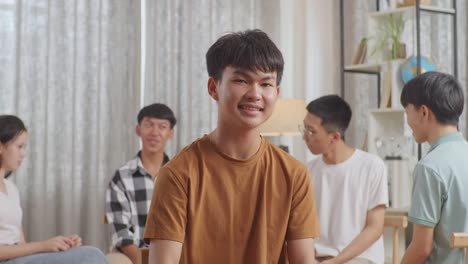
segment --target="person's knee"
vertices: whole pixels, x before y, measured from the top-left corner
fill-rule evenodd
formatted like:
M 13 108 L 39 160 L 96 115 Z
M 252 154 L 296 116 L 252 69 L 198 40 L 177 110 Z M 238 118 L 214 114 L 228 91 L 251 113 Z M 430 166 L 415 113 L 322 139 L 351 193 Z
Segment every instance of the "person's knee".
M 83 246 L 76 248 L 76 250 L 78 252 L 74 252 L 79 255 L 79 260 L 80 258 L 81 263 L 98 264 L 102 264 L 107 263 L 106 257 L 104 255 L 101 250 L 95 247 L 91 246 Z
M 131 260 L 124 254 L 119 252 L 111 252 L 106 255 L 107 260 L 109 264 L 133 264 Z

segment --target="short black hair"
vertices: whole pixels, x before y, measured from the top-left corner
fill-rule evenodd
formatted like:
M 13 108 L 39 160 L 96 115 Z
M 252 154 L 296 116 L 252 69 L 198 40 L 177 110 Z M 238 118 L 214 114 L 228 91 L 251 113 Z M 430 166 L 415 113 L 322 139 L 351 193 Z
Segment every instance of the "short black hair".
M 165 104 L 159 103 L 153 103 L 155 104 L 148 105 L 144 107 L 140 110 L 138 114 L 137 119 L 138 124 L 140 124 L 143 119 L 143 118 L 147 117 L 167 120 L 170 122 L 171 130 L 175 126 L 177 121 L 172 110 L 167 106 Z
M 4 145 L 8 144 L 22 133 L 27 131 L 27 130 L 24 124 L 21 119 L 16 116 L 12 115 L 0 115 L 0 143 Z M 2 165 L 2 157 L 0 153 L 0 168 Z M 12 172 L 7 172 L 5 176 L 6 179 L 11 173 Z
M 348 103 L 339 96 L 337 95 L 327 95 L 318 98 L 310 102 L 306 107 L 308 112 L 320 118 L 321 118 L 321 124 L 327 131 L 332 132 L 340 132 L 342 138 L 344 138 L 344 134 L 349 125 L 352 115 L 352 111 Z
M 254 71 L 258 70 L 267 73 L 276 72 L 277 76 L 276 84 L 279 85 L 282 78 L 284 63 L 283 57 L 281 52 L 265 32 L 257 29 L 230 33 L 219 38 L 208 50 L 206 54 L 206 59 L 208 74 L 217 80 L 221 80 L 223 71 L 228 66 Z
M 417 76 L 404 85 L 401 95 L 401 104 L 405 107 L 410 104 L 414 105 L 418 109 L 423 105 L 427 106 L 434 114 L 438 123 L 443 124 L 458 125 L 460 115 L 462 114 L 464 106 L 464 97 L 463 90 L 459 82 L 451 75 L 439 72 L 427 72 L 418 76 Z

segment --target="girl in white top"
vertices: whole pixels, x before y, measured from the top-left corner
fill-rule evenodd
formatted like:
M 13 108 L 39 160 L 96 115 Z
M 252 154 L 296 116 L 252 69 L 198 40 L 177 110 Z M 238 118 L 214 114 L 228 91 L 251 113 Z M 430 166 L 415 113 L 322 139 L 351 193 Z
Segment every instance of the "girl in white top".
M 0 264 L 13 263 L 35 263 L 39 264 L 44 263 L 106 263 L 105 257 L 98 249 L 93 247 L 81 246 L 81 239 L 78 235 L 62 236 L 57 236 L 44 241 L 26 243 L 21 225 L 22 215 L 18 190 L 14 183 L 6 179 L 10 173 L 17 170 L 25 156 L 25 148 L 28 138 L 28 133 L 23 123 L 18 117 L 10 115 L 0 115 Z

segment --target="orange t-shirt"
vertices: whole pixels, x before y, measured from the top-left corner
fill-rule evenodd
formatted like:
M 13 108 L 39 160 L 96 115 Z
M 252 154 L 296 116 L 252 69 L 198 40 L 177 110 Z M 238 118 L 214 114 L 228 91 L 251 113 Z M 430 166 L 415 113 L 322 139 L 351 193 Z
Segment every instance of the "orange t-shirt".
M 261 145 L 257 153 L 247 160 L 236 160 L 219 153 L 206 135 L 185 148 L 159 171 L 146 224 L 144 237 L 147 242 L 154 239 L 180 241 L 183 245 L 180 263 L 275 263 L 282 262 L 282 249 L 285 241 L 320 236 L 312 186 L 306 167 L 287 153 L 262 138 Z

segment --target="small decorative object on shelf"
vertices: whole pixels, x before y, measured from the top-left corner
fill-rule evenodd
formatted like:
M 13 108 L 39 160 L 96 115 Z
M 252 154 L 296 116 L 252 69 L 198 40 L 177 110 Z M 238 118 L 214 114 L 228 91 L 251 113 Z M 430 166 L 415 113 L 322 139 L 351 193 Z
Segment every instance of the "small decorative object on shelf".
M 397 8 L 398 5 L 403 4 L 403 0 L 388 0 L 386 1 L 388 6 L 390 9 L 394 9 Z
M 406 141 L 404 137 L 388 136 L 386 137 L 377 137 L 374 139 L 374 143 L 377 150 L 378 155 L 385 160 L 400 160 L 404 159 L 406 155 L 405 155 L 408 148 Z
M 402 138 L 398 137 L 394 137 L 392 136 L 388 138 L 389 142 L 388 144 L 389 150 L 388 148 L 388 153 L 385 157 L 385 160 L 401 160 L 402 158 L 403 151 L 402 151 L 404 147 L 404 142 L 402 142 Z
M 412 6 L 416 5 L 416 0 L 403 0 L 405 1 L 401 1 L 398 3 L 398 7 L 403 7 Z M 431 5 L 431 0 L 420 0 L 420 4 L 423 5 Z
M 409 58 L 402 64 L 401 69 L 401 76 L 404 83 L 405 84 L 412 79 L 417 75 L 417 58 L 416 56 L 412 56 Z M 427 72 L 436 70 L 436 66 L 430 57 L 421 56 L 421 74 Z
M 380 157 L 385 156 L 386 151 L 384 150 L 385 146 L 385 141 L 380 137 L 376 137 L 374 140 L 375 147 L 377 151 L 377 153 Z

